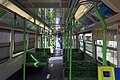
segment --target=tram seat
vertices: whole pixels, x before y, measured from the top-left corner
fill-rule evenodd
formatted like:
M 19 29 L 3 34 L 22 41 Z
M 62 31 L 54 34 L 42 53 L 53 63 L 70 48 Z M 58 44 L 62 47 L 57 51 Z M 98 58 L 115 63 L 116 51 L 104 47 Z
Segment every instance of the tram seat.
M 84 55 L 83 51 L 81 51 L 73 50 L 72 53 L 72 80 L 97 80 L 97 62 L 94 60 L 89 60 L 91 61 L 87 60 L 84 60 Z M 69 61 L 67 61 L 67 53 L 68 52 L 64 53 L 64 57 L 63 58 L 65 63 L 64 64 L 64 70 L 65 80 L 68 80 L 69 74 L 69 67 L 70 69 L 69 65 Z
M 48 60 L 46 54 L 47 53 L 41 52 L 28 52 L 26 58 L 26 66 L 31 67 L 42 67 L 47 65 L 48 64 Z
M 96 61 L 90 61 L 86 60 L 78 61 L 73 60 L 72 63 L 72 75 L 73 79 L 71 80 L 97 80 L 97 68 Z M 65 77 L 69 77 L 69 64 L 68 62 L 67 67 L 65 67 L 65 72 L 64 70 L 65 76 Z
M 45 52 L 47 55 L 46 54 L 47 58 L 50 58 L 51 57 L 50 48 L 45 48 Z M 44 52 L 44 48 L 37 48 L 36 47 L 35 52 Z
M 73 52 L 72 55 L 72 60 L 81 61 L 79 60 L 84 60 L 84 53 L 82 51 L 81 53 L 77 52 Z

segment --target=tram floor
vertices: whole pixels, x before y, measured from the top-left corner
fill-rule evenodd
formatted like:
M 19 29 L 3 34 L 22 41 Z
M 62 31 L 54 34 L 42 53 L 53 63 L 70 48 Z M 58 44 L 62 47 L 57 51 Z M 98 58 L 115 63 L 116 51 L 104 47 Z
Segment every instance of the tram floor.
M 48 73 L 47 67 L 40 68 L 39 66 L 39 68 L 33 67 L 27 67 L 26 70 L 26 80 L 48 80 L 50 79 L 46 79 L 46 77 Z M 22 75 L 23 72 L 21 68 L 19 71 L 18 71 L 9 78 L 6 80 L 23 80 L 23 73 Z
M 49 59 L 48 65 L 44 67 L 26 67 L 26 80 L 64 80 L 63 77 L 63 59 L 60 52 L 58 52 L 61 50 L 59 50 L 55 52 L 57 52 L 58 53 L 54 53 L 54 55 L 50 58 Z M 12 75 L 9 79 L 6 80 L 22 80 L 23 77 L 22 76 L 23 71 L 22 70 L 24 69 L 21 69 L 14 74 L 13 73 L 13 77 Z
M 26 80 L 63 80 L 63 60 L 61 56 L 56 56 L 58 57 L 53 56 L 55 57 L 51 57 L 49 60 L 49 64 L 47 66 L 43 67 L 26 67 Z M 23 80 L 22 77 L 23 79 L 22 72 L 23 74 L 23 69 L 21 69 L 14 74 L 13 73 L 13 77 L 12 75 L 9 79 L 6 80 Z
M 49 80 L 47 79 L 46 78 L 46 77 L 48 73 L 48 68 L 46 67 L 42 68 L 38 68 L 32 67 L 34 68 L 27 68 L 26 71 L 26 80 Z

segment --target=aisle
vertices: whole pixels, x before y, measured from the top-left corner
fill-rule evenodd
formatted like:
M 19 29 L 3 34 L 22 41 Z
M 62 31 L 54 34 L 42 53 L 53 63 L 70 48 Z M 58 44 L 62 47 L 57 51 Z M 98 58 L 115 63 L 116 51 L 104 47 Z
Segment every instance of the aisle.
M 49 64 L 50 76 L 50 80 L 63 80 L 63 59 L 60 55 L 60 57 L 51 57 L 49 60 Z

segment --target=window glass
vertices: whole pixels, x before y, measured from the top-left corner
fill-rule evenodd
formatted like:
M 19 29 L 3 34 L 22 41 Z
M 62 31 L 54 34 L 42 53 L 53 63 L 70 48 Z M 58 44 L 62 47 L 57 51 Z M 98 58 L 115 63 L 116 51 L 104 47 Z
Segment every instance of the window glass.
M 107 41 L 107 49 L 106 58 L 108 62 L 109 60 L 109 62 L 114 64 L 117 65 L 117 41 Z M 96 50 L 97 48 L 96 53 L 97 51 L 97 57 L 103 58 L 101 57 L 103 57 L 102 54 L 103 56 L 102 52 L 103 54 L 102 49 L 103 46 L 102 43 L 103 45 L 102 40 L 97 40 Z
M 24 33 L 21 31 L 14 31 L 14 54 L 18 52 L 20 52 L 24 50 Z
M 2 8 L 0 8 L 0 23 L 11 25 L 15 24 L 13 23 L 14 19 L 14 14 L 7 11 Z
M 117 65 L 117 51 L 112 50 L 108 49 L 107 50 L 107 61 L 108 61 L 116 65 Z
M 105 19 L 110 17 L 118 13 L 115 12 L 110 8 L 102 2 L 99 2 L 98 4 L 98 8 L 100 11 L 100 12 Z M 87 14 L 93 18 L 95 22 L 96 21 L 100 21 L 97 16 L 94 8 L 91 8 L 91 9 Z
M 24 23 L 23 18 L 17 15 L 16 18 L 17 22 L 16 20 L 16 27 L 24 27 Z
M 1 51 L 0 56 L 0 60 L 8 59 L 10 54 L 10 30 L 2 29 L 0 29 L 0 53 Z
M 90 20 L 87 16 L 83 16 L 81 19 L 81 20 L 83 23 L 84 24 L 87 26 L 88 26 L 94 23 L 92 20 Z
M 102 59 L 102 47 L 97 46 L 96 48 L 97 50 L 96 49 L 97 55 L 97 57 L 101 57 Z
M 84 40 L 87 42 L 92 42 L 92 33 L 87 33 L 89 34 L 85 34 Z
M 83 41 L 80 41 L 80 48 L 83 52 Z
M 86 50 L 90 52 L 92 52 L 92 44 L 90 44 L 86 43 Z
M 83 52 L 83 34 L 79 34 L 79 40 L 80 44 L 80 48 Z
M 43 36 L 39 35 L 38 36 L 38 48 L 42 48 L 41 45 L 41 40 L 42 42 L 41 37 Z
M 30 49 L 34 48 L 35 44 L 35 34 L 33 33 L 29 33 L 29 40 L 28 45 L 28 49 Z
M 117 48 L 117 41 L 107 41 L 107 45 L 108 47 Z
M 107 47 L 117 48 L 117 41 L 107 41 Z M 97 43 L 95 44 L 99 45 L 103 45 L 103 41 L 101 40 L 97 40 Z
M 93 56 L 92 51 L 92 33 L 87 33 L 87 35 L 86 33 L 84 37 L 85 43 L 85 52 L 91 56 Z
M 95 44 L 99 45 L 103 45 L 103 41 L 101 40 L 97 40 L 97 43 Z
M 104 18 L 107 18 L 116 14 L 116 12 L 115 12 L 110 8 L 102 2 L 101 1 L 98 5 L 98 10 L 99 8 L 100 12 Z

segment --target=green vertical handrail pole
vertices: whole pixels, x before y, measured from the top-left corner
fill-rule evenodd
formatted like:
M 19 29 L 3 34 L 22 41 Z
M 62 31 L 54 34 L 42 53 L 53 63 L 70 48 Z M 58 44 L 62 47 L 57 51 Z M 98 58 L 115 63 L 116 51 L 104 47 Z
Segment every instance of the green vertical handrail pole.
M 67 45 L 68 49 L 67 57 L 67 61 L 69 61 L 69 28 L 68 30 L 68 36 L 67 41 L 68 41 Z
M 103 51 L 102 49 L 103 55 L 103 63 L 102 63 L 105 67 L 106 65 L 106 54 L 107 50 L 106 43 L 107 39 L 106 41 L 107 37 L 106 39 L 106 33 L 107 25 L 105 21 L 98 8 L 98 3 L 95 3 L 94 6 L 96 13 L 102 24 L 103 28 Z
M 45 53 L 45 23 L 44 25 L 44 55 Z M 44 9 L 44 22 L 45 20 L 45 7 Z
M 57 34 L 56 32 L 55 39 L 55 49 L 56 47 L 56 40 Z
M 64 48 L 64 36 L 65 36 L 63 32 L 62 40 L 63 50 Z
M 25 43 L 27 43 L 26 38 L 26 23 L 24 18 L 24 48 L 23 61 L 23 80 L 26 80 L 26 65 L 25 67 L 26 63 L 26 48 L 27 44 Z
M 70 55 L 69 67 L 69 80 L 72 80 L 72 28 L 73 24 L 71 22 L 70 27 L 70 52 L 69 57 Z
M 56 47 L 55 45 L 56 41 L 56 36 L 55 38 L 56 34 L 55 32 L 54 37 L 54 50 Z
M 43 44 L 42 46 L 43 42 L 42 35 L 41 33 L 41 48 L 43 48 Z
M 47 33 L 47 41 L 46 39 L 47 43 L 46 46 L 48 49 L 49 37 L 49 30 Z
M 48 31 L 48 44 L 50 41 L 50 31 Z M 49 48 L 49 45 L 48 46 Z
M 66 33 L 65 31 L 64 38 L 64 48 L 66 54 Z
M 66 32 L 65 30 L 64 38 L 65 44 L 64 42 L 65 48 L 65 54 L 66 52 Z

